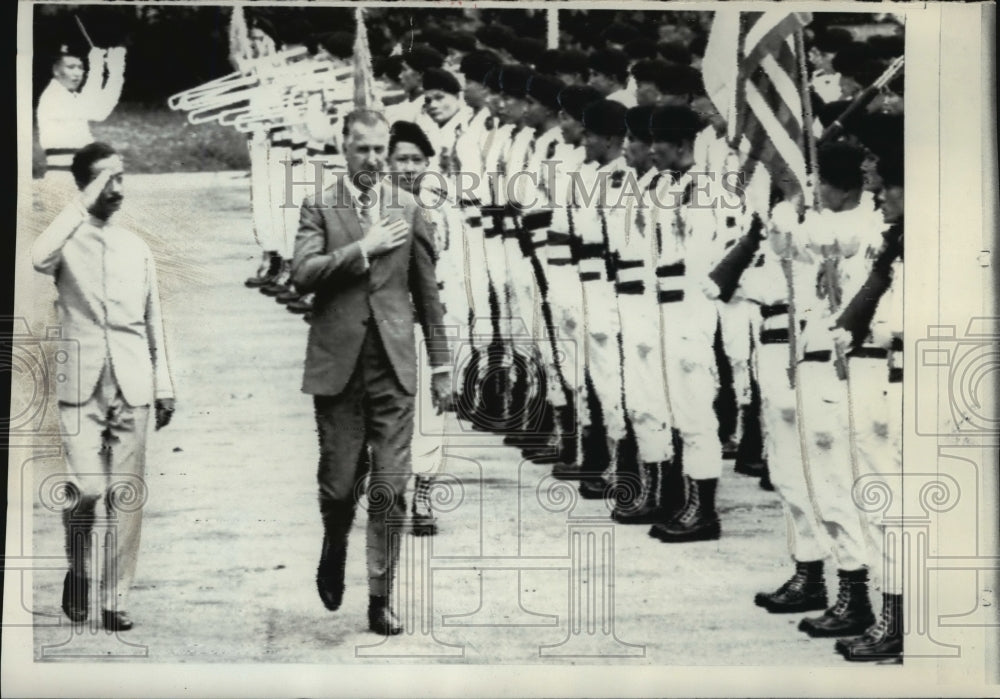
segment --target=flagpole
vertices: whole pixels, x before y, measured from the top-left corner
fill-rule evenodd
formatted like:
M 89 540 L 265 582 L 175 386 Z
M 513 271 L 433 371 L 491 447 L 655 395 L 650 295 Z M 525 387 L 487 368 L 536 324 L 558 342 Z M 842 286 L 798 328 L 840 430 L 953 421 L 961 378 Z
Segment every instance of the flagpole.
M 794 33 L 795 51 L 799 67 L 800 78 L 799 82 L 800 98 L 802 105 L 803 128 L 805 143 L 807 186 L 810 191 L 803 193 L 812 199 L 811 205 L 817 212 L 820 208 L 815 181 L 817 174 L 817 140 L 813 131 L 814 123 L 811 95 L 809 87 L 810 83 L 806 57 L 803 27 L 797 27 Z

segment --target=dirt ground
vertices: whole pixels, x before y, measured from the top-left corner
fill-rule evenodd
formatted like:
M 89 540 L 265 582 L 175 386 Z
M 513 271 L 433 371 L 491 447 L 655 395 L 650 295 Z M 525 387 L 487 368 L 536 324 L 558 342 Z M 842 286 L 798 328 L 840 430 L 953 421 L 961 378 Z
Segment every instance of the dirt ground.
M 727 468 L 718 492 L 724 537 L 717 542 L 667 546 L 647 537 L 647 527 L 613 525 L 602 502 L 576 500 L 569 489 L 546 478 L 549 468 L 525 462 L 497 436 L 463 432 L 450 444 L 440 534 L 433 538 L 404 537 L 399 589 L 408 632 L 388 640 L 367 632 L 363 511 L 355 524 L 349 555 L 345 603 L 337 613 L 326 612 L 316 595 L 313 576 L 322 537 L 314 486 L 317 442 L 309 398 L 299 391 L 307 324 L 241 282 L 256 267 L 259 250 L 251 233 L 247 177 L 242 173 L 131 176 L 122 221 L 142 233 L 157 255 L 177 409 L 173 424 L 150 438 L 146 480 L 148 491 L 138 573 L 130 604 L 136 627 L 117 636 L 87 624 L 74 627 L 60 612 L 62 533 L 59 515 L 46 508 L 38 491 L 47 477 L 63 470 L 57 436 L 26 436 L 12 452 L 12 467 L 25 477 L 21 506 L 31 513 L 34 557 L 51 557 L 52 566 L 33 575 L 34 652 L 37 660 L 103 657 L 158 662 L 380 663 L 394 662 L 714 665 L 842 666 L 830 640 L 812 640 L 795 629 L 800 616 L 771 616 L 752 604 L 755 591 L 775 588 L 790 572 L 782 513 L 776 496 Z M 32 271 L 26 253 L 38 225 L 24 225 L 18 230 L 18 312 L 38 335 L 51 322 L 52 281 Z M 32 429 L 39 435 L 53 425 L 54 403 L 29 394 L 21 381 L 14 408 L 40 400 L 45 412 Z

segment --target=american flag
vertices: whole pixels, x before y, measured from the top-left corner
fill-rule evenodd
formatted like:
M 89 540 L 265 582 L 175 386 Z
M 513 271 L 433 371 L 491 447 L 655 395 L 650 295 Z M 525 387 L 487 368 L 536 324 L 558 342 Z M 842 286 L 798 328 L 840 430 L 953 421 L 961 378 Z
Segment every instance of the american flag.
M 807 190 L 807 153 L 805 133 L 807 127 L 802 94 L 802 59 L 796 52 L 796 34 L 811 21 L 811 13 L 790 13 L 782 11 L 746 12 L 721 11 L 716 13 L 703 64 L 703 71 L 706 90 L 720 112 L 727 120 L 730 140 L 746 157 L 745 167 L 748 178 L 752 178 L 758 162 L 766 168 L 774 185 L 788 198 Z

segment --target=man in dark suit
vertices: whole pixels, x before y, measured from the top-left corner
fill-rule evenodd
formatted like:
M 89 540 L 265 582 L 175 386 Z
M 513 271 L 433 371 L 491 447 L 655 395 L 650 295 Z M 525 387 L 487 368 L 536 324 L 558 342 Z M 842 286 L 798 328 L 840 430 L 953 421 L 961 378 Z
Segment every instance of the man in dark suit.
M 434 248 L 427 219 L 410 194 L 382 180 L 389 141 L 389 127 L 381 113 L 357 109 L 344 120 L 344 149 L 349 172 L 323 191 L 321 197 L 309 197 L 303 203 L 293 262 L 293 279 L 297 289 L 315 294 L 302 391 L 313 395 L 320 445 L 318 479 L 324 541 L 316 582 L 325 607 L 338 610 L 343 596 L 347 541 L 362 483 L 368 470 L 367 564 L 369 579 L 369 628 L 379 634 L 398 634 L 403 630 L 389 602 L 399 547 L 399 527 L 390 526 L 405 517 L 404 493 L 410 474 L 417 364 L 414 335 L 414 310 L 428 339 L 435 407 L 451 410 L 451 379 L 447 340 L 437 340 L 443 320 L 434 270 Z

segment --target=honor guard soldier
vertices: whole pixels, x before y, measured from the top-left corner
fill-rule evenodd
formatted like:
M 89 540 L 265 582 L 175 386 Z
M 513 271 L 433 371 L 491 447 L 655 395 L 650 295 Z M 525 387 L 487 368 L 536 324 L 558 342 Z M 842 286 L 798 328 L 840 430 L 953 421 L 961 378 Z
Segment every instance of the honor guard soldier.
M 424 72 L 422 80 L 424 103 L 424 113 L 419 116 L 415 122 L 427 136 L 435 151 L 437 162 L 432 164 L 431 169 L 443 174 L 455 172 L 454 155 L 457 138 L 472 118 L 472 110 L 463 103 L 461 96 L 461 86 L 457 78 L 447 70 L 431 68 Z
M 553 324 L 560 337 L 574 346 L 578 366 L 564 372 L 565 380 L 576 382 L 568 388 L 574 397 L 577 439 L 572 453 L 564 454 L 563 462 L 553 465 L 553 475 L 558 478 L 579 478 L 583 473 L 600 474 L 605 467 L 606 447 L 600 428 L 603 424 L 594 407 L 595 397 L 586 363 L 583 290 L 577 267 L 579 259 L 579 236 L 575 224 L 581 214 L 578 190 L 585 180 L 592 179 L 593 164 L 585 164 L 586 155 L 582 142 L 584 132 L 582 118 L 585 107 L 601 99 L 599 91 L 584 85 L 571 85 L 561 90 L 557 98 L 560 108 L 558 115 L 559 127 L 563 143 L 556 146 L 554 157 L 555 165 L 551 171 L 552 219 L 547 235 L 546 256 L 547 299 L 551 310 Z
M 80 148 L 93 142 L 89 121 L 105 121 L 117 104 L 123 87 L 126 51 L 124 47 L 114 47 L 106 50 L 92 47 L 87 55 L 87 64 L 85 69 L 82 49 L 67 43 L 61 45 L 52 62 L 52 79 L 40 96 L 37 111 L 39 141 L 46 155 L 46 175 L 60 173 L 67 184 L 72 185 L 70 170 L 73 156 Z
M 717 539 L 720 535 L 720 525 L 715 507 L 715 497 L 722 464 L 721 446 L 713 403 L 718 387 L 712 348 L 717 322 L 716 306 L 704 293 L 704 285 L 714 261 L 715 211 L 695 197 L 705 197 L 691 171 L 694 164 L 694 141 L 704 125 L 696 113 L 686 106 L 658 107 L 651 119 L 654 160 L 657 167 L 665 172 L 657 189 L 653 191 L 652 224 L 659 255 L 657 271 L 664 359 L 671 411 L 683 445 L 683 467 L 686 488 L 685 505 L 672 519 L 655 524 L 649 534 L 665 542 L 682 542 Z
M 650 121 L 654 106 L 640 106 L 628 110 L 625 115 L 627 133 L 624 145 L 624 159 L 629 168 L 620 200 L 614 204 L 624 212 L 624 219 L 607 229 L 615 251 L 616 287 L 622 336 L 623 378 L 626 411 L 635 435 L 639 460 L 639 492 L 631 508 L 616 509 L 612 515 L 617 522 L 629 524 L 652 524 L 663 518 L 662 507 L 680 508 L 676 496 L 684 488 L 674 464 L 672 421 L 665 380 L 660 333 L 660 314 L 655 273 L 657 265 L 656 245 L 652 230 L 648 225 L 650 201 L 646 197 L 658 174 L 652 163 Z M 660 499 L 664 491 L 676 494 L 673 502 Z M 672 479 L 670 484 L 661 483 L 664 477 Z
M 813 637 L 841 637 L 862 634 L 874 621 L 868 594 L 868 553 L 864 524 L 851 492 L 858 476 L 849 439 L 852 430 L 846 360 L 834 341 L 832 327 L 846 300 L 852 298 L 867 277 L 885 225 L 870 196 L 862 192 L 861 149 L 842 143 L 834 143 L 819 149 L 819 190 L 823 211 L 809 211 L 801 230 L 792 236 L 810 261 L 815 285 L 807 298 L 795 299 L 796 306 L 803 308 L 806 325 L 802 334 L 798 387 L 802 408 L 808 477 L 813 487 L 819 519 L 832 538 L 838 566 L 839 588 L 837 601 L 820 616 L 803 619 L 798 628 Z
M 404 101 L 386 108 L 386 116 L 390 123 L 397 121 L 406 121 L 415 122 L 424 112 L 424 102 L 422 82 L 423 73 L 432 68 L 441 68 L 444 62 L 444 56 L 429 46 L 422 44 L 417 44 L 407 51 L 403 53 L 399 81 L 406 95 Z
M 596 51 L 590 55 L 588 63 L 590 70 L 589 84 L 603 94 L 607 99 L 618 102 L 627 107 L 637 106 L 634 90 L 628 90 L 629 70 L 629 60 L 627 54 L 620 50 L 612 48 L 607 48 Z
M 622 154 L 626 108 L 619 102 L 603 99 L 588 106 L 583 112 L 584 138 L 587 159 L 596 166 L 593 182 L 582 181 L 580 195 L 589 199 L 574 220 L 579 239 L 579 274 L 584 292 L 585 353 L 587 366 L 600 406 L 606 435 L 609 458 L 601 472 L 590 474 L 580 483 L 580 493 L 587 498 L 603 498 L 616 473 L 626 473 L 627 455 L 626 430 L 621 372 L 620 325 L 610 244 L 607 204 L 618 195 L 607 191 L 611 186 L 621 186 L 625 166 Z
M 885 233 L 884 245 L 877 258 L 865 286 L 841 315 L 838 326 L 849 330 L 851 337 L 862 335 L 869 319 L 873 344 L 889 348 L 883 377 L 872 376 L 875 392 L 884 391 L 885 423 L 870 426 L 877 436 L 885 435 L 876 459 L 866 459 L 862 465 L 872 473 L 884 475 L 891 492 L 898 489 L 902 472 L 902 459 L 903 253 L 903 165 L 902 148 L 880 154 L 878 168 L 884 185 L 880 195 L 882 215 L 891 228 Z M 868 518 L 872 537 L 880 554 L 882 604 L 879 619 L 861 636 L 837 640 L 835 647 L 848 661 L 868 661 L 901 658 L 903 650 L 903 565 L 900 549 L 902 534 L 897 525 L 886 525 L 881 514 Z M 851 375 L 852 406 L 855 393 L 868 394 L 874 392 Z M 852 324 L 848 311 L 856 304 L 860 306 Z M 888 535 L 891 527 L 894 541 L 891 546 Z M 894 492 L 894 499 L 900 498 L 902 493 Z M 901 119 L 898 123 L 900 137 L 902 124 Z

